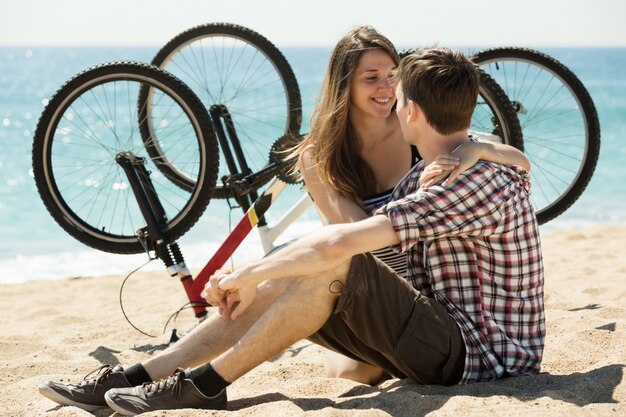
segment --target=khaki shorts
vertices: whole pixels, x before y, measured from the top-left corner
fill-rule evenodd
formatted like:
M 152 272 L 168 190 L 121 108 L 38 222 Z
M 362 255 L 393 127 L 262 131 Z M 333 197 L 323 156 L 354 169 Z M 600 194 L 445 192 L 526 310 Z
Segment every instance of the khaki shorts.
M 397 378 L 410 378 L 421 384 L 453 385 L 459 382 L 463 373 L 465 358 L 465 348 L 459 328 L 441 304 L 424 296 L 385 264 L 370 254 L 364 254 L 353 257 L 345 285 L 339 286 L 341 293 L 333 314 L 319 331 L 310 337 L 311 341 L 351 358 L 380 368 Z

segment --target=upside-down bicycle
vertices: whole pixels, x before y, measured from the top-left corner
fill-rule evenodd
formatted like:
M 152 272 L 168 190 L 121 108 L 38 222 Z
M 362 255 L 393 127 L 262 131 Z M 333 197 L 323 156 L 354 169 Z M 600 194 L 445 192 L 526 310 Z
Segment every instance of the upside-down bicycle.
M 263 217 L 286 185 L 298 183 L 283 152 L 299 141 L 302 116 L 300 94 L 296 78 L 284 56 L 271 42 L 252 30 L 232 24 L 216 23 L 195 27 L 176 36 L 159 51 L 150 65 L 132 62 L 112 62 L 93 67 L 73 77 L 55 93 L 41 115 L 33 142 L 33 171 L 39 193 L 52 216 L 65 231 L 83 243 L 100 250 L 117 253 L 153 252 L 164 261 L 169 273 L 180 278 L 198 319 L 206 316 L 206 305 L 199 295 L 209 276 L 221 267 L 256 224 L 266 253 L 275 248 L 274 240 L 312 204 L 306 193 L 280 220 L 270 226 Z M 589 94 L 575 75 L 561 63 L 539 52 L 516 48 L 498 48 L 476 53 L 475 62 L 482 68 L 479 100 L 470 129 L 485 139 L 510 144 L 524 150 L 531 162 L 535 205 L 540 223 L 545 223 L 563 212 L 580 196 L 592 176 L 599 153 L 600 132 L 597 114 Z M 193 278 L 176 242 L 200 218 L 211 198 L 235 199 L 246 213 L 204 268 Z

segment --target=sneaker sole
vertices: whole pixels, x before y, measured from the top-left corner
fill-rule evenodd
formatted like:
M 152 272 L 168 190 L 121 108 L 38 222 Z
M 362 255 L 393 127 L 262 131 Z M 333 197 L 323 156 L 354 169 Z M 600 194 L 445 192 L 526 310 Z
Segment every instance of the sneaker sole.
M 137 414 L 135 413 L 127 410 L 121 407 L 114 402 L 109 396 L 108 391 L 104 396 L 105 400 L 109 407 L 115 411 L 118 414 L 125 416 L 133 416 Z
M 41 385 L 39 389 L 40 394 L 54 402 L 55 402 L 61 405 L 74 406 L 82 409 L 86 411 L 94 411 L 99 409 L 106 408 L 106 406 L 84 404 L 73 401 L 59 394 L 55 391 L 44 385 Z

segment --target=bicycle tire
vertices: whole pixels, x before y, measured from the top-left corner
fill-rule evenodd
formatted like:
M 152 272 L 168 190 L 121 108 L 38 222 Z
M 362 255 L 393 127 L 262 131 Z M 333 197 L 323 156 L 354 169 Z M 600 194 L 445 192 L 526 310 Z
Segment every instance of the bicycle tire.
M 144 157 L 154 188 L 164 207 L 166 215 L 162 231 L 165 242 L 170 243 L 189 230 L 199 218 L 209 202 L 217 177 L 217 141 L 210 121 L 202 103 L 192 91 L 174 76 L 156 67 L 141 63 L 124 61 L 101 64 L 83 71 L 65 83 L 50 99 L 39 120 L 34 136 L 32 152 L 34 177 L 38 191 L 47 209 L 55 220 L 67 233 L 88 246 L 112 253 L 137 253 L 147 251 L 136 231 L 146 228 L 147 223 L 140 211 L 122 168 L 114 161 L 120 151 L 132 151 L 135 156 Z M 142 85 L 149 85 L 159 92 L 158 99 L 171 105 L 169 112 L 154 112 L 151 117 L 160 117 L 157 124 L 160 140 L 177 141 L 179 137 L 194 136 L 197 149 L 178 163 L 198 178 L 194 187 L 189 193 L 174 185 L 158 171 L 159 161 L 148 158 L 138 126 L 146 121 L 140 118 L 137 97 Z
M 225 23 L 212 23 L 191 28 L 177 35 L 158 51 L 151 63 L 176 75 L 196 92 L 208 110 L 214 105 L 225 105 L 231 114 L 249 169 L 255 173 L 268 163 L 268 155 L 274 141 L 283 135 L 298 134 L 302 120 L 302 110 L 300 93 L 296 78 L 289 64 L 283 55 L 269 40 L 252 30 L 241 26 Z M 194 182 L 180 175 L 174 164 L 169 163 L 168 150 L 161 147 L 157 137 L 156 146 L 148 146 L 148 152 L 155 158 L 160 158 L 167 163 L 159 165 L 164 174 L 174 182 L 184 187 L 192 186 Z M 231 174 L 224 160 L 222 148 L 219 179 Z M 214 198 L 224 198 L 228 195 L 218 183 L 214 193 Z M 141 132 L 146 137 L 150 137 L 149 132 Z
M 539 223 L 544 224 L 565 212 L 582 194 L 592 177 L 600 153 L 600 124 L 593 100 L 583 84 L 572 71 L 556 59 L 538 51 L 526 48 L 504 47 L 480 51 L 474 55 L 475 62 L 499 83 L 515 107 L 521 124 L 524 138 L 524 150 L 531 163 L 531 181 L 533 185 L 532 197 Z
M 480 79 L 479 92 L 476 106 L 472 116 L 469 131 L 483 140 L 495 143 L 504 143 L 515 147 L 523 151 L 523 141 L 522 130 L 515 109 L 503 90 L 497 82 L 484 71 L 479 70 Z M 403 58 L 417 49 L 409 49 L 399 52 L 400 57 Z
M 507 96 L 498 83 L 486 73 L 480 69 L 480 79 L 479 94 L 476 107 L 472 115 L 470 127 L 470 131 L 484 140 L 496 143 L 504 143 L 513 146 L 522 151 L 524 150 L 522 129 L 514 108 Z

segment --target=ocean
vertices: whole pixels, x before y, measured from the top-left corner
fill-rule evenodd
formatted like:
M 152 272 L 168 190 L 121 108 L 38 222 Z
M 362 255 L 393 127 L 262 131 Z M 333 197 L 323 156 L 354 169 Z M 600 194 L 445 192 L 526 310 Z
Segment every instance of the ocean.
M 0 238 L 0 284 L 81 276 L 96 276 L 127 273 L 146 262 L 147 255 L 114 255 L 92 249 L 73 239 L 57 225 L 44 207 L 33 180 L 31 154 L 33 137 L 37 122 L 47 100 L 65 81 L 86 68 L 104 62 L 117 60 L 150 61 L 159 48 L 155 47 L 28 47 L 0 48 Z M 592 180 L 580 199 L 565 213 L 541 227 L 542 232 L 563 228 L 578 228 L 600 223 L 626 223 L 626 144 L 623 139 L 626 135 L 626 48 L 535 48 L 561 61 L 578 76 L 591 94 L 599 114 L 602 136 L 601 154 Z M 191 269 L 200 267 L 206 262 L 242 215 L 241 209 L 231 207 L 224 201 L 212 201 L 197 224 L 178 241 Z M 304 121 L 302 131 L 307 132 L 307 120 L 311 113 L 331 48 L 289 48 L 281 49 L 294 70 L 301 91 Z M 234 263 L 263 256 L 258 235 L 254 230 L 234 255 Z M 286 241 L 320 225 L 314 210 L 310 209 L 280 238 Z M 291 186 L 267 215 L 270 220 L 280 217 L 281 213 L 301 195 L 299 187 Z M 157 261 L 145 266 L 146 270 L 160 270 L 164 267 Z M 481 48 L 460 48 L 467 51 L 475 51 Z

